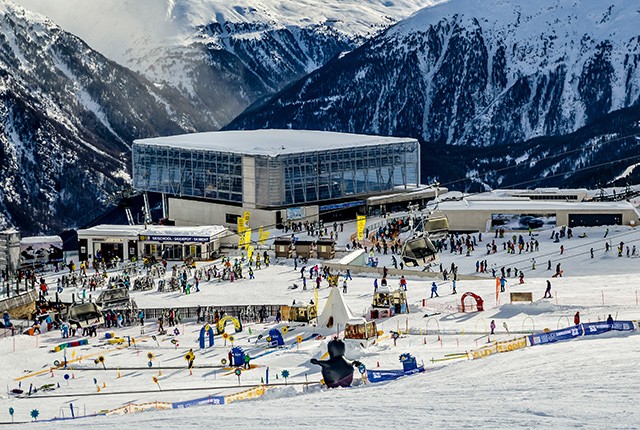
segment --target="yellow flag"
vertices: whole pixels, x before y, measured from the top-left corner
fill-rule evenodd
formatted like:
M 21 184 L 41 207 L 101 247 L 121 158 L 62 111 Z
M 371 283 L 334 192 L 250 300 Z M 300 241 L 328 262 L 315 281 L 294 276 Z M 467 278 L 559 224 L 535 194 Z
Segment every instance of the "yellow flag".
M 363 240 L 364 238 L 364 232 L 366 224 L 366 216 L 364 215 L 357 215 L 357 239 L 359 240 Z
M 254 247 L 250 245 L 249 245 L 247 249 L 247 258 L 251 258 L 253 253 L 254 253 Z
M 245 250 L 249 248 L 248 247 L 251 243 L 251 229 L 249 228 L 247 228 L 244 233 L 244 242 Z
M 237 222 L 237 230 L 240 235 L 245 232 L 245 221 L 243 217 L 238 217 Z
M 263 245 L 270 235 L 270 233 L 269 231 L 265 231 L 259 234 L 259 242 L 262 246 Z

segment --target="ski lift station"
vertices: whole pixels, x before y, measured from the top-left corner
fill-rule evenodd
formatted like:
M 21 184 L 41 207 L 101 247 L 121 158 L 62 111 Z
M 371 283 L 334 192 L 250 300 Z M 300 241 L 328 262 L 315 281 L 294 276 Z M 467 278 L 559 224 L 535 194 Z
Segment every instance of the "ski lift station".
M 302 130 L 256 130 L 252 131 L 227 131 L 200 133 L 136 140 L 132 148 L 133 170 L 133 185 L 137 190 L 162 193 L 167 217 L 178 225 L 222 225 L 235 228 L 244 211 L 250 211 L 253 225 L 280 225 L 288 221 L 346 218 L 358 213 L 383 212 L 397 208 L 406 209 L 408 202 L 423 204 L 436 196 L 437 189 L 420 184 L 420 148 L 417 139 Z
M 449 200 L 445 193 L 437 204 L 437 210 L 446 216 L 450 230 L 461 232 L 490 231 L 502 228 L 509 230 L 545 229 L 563 226 L 574 227 L 587 227 L 607 225 L 638 225 L 638 213 L 633 205 L 627 201 L 609 202 L 600 202 L 583 200 L 584 195 L 577 190 L 574 194 L 569 190 L 554 189 L 543 193 L 536 190 L 517 192 L 513 190 L 498 190 Z
M 99 225 L 86 229 L 78 229 L 79 257 L 81 261 L 89 260 L 98 256 L 109 261 L 114 259 L 129 260 L 133 258 L 152 257 L 178 260 L 190 257 L 197 259 L 210 259 L 219 253 L 221 239 L 228 234 L 228 230 L 221 226 L 203 226 L 183 227 L 155 225 L 151 226 L 137 225 Z

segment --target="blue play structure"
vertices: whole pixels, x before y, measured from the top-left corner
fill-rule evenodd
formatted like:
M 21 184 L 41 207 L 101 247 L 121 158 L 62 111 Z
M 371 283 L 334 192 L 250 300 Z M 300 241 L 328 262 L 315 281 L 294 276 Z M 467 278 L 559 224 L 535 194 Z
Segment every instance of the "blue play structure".
M 270 347 L 274 347 L 283 346 L 284 344 L 284 339 L 283 339 L 281 331 L 277 329 L 273 328 L 268 333 L 270 340 L 267 339 L 269 348 Z
M 212 327 L 208 324 L 206 324 L 201 328 L 199 338 L 199 345 L 201 349 L 205 349 L 205 336 L 209 335 L 208 336 L 209 342 L 209 347 L 212 347 L 214 344 L 214 332 Z
M 232 362 L 229 364 L 232 366 L 244 366 L 245 354 L 242 348 L 237 346 L 236 346 L 231 349 L 231 356 Z

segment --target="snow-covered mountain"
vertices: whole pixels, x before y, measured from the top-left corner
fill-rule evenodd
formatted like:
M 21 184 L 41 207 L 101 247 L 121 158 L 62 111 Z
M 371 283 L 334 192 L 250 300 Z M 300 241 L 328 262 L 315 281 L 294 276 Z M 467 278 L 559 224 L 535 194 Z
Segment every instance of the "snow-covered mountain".
M 0 1 L 0 178 L 0 226 L 11 224 L 21 227 L 24 234 L 42 231 L 58 231 L 61 227 L 84 223 L 104 210 L 99 204 L 128 179 L 131 141 L 135 138 L 201 130 L 211 126 L 207 118 L 176 91 L 157 87 L 139 75 L 102 56 L 79 39 L 43 17 L 27 11 L 9 2 Z
M 554 136 L 570 133 L 613 111 L 638 104 L 640 93 L 640 9 L 636 3 L 624 0 L 593 1 L 589 0 L 450 0 L 422 10 L 355 50 L 332 61 L 262 104 L 253 106 L 231 124 L 230 128 L 294 127 L 419 137 L 426 142 L 453 145 L 488 146 L 518 142 L 540 136 Z
M 215 127 L 222 127 L 251 103 L 281 89 L 287 84 L 311 72 L 339 53 L 352 49 L 390 25 L 437 0 L 240 0 L 232 2 L 225 0 L 133 0 L 111 1 L 61 0 L 14 0 L 27 8 L 45 14 L 65 29 L 79 36 L 95 49 L 113 60 L 142 74 L 156 84 L 177 89 L 196 106 L 209 114 Z

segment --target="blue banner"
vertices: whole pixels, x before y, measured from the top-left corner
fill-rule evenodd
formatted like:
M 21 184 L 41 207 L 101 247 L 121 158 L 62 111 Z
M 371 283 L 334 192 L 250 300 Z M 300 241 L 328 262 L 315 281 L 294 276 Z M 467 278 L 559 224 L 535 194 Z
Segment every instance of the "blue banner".
M 359 201 L 355 201 L 342 203 L 323 205 L 319 207 L 319 211 L 322 212 L 332 210 L 341 209 L 359 206 L 362 206 L 366 204 L 366 200 L 357 200 Z
M 534 345 L 550 343 L 560 341 L 567 340 L 582 336 L 584 332 L 582 325 L 578 325 L 558 330 L 540 333 L 529 336 L 530 345 Z
M 185 401 L 172 403 L 172 408 L 175 409 L 186 408 L 194 406 L 211 404 L 212 405 L 223 405 L 225 402 L 225 396 L 209 396 L 201 398 Z
M 421 366 L 414 369 L 408 371 L 400 370 L 372 370 L 366 369 L 368 382 L 374 383 L 386 381 L 393 380 L 397 379 L 403 376 L 411 375 L 417 373 L 423 372 L 426 370 Z
M 611 331 L 631 331 L 636 330 L 632 321 L 615 321 L 610 324 L 606 322 L 584 323 L 584 335 L 596 335 L 605 333 Z

